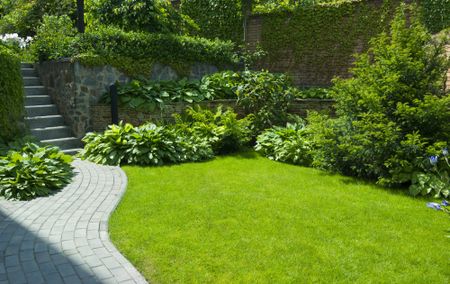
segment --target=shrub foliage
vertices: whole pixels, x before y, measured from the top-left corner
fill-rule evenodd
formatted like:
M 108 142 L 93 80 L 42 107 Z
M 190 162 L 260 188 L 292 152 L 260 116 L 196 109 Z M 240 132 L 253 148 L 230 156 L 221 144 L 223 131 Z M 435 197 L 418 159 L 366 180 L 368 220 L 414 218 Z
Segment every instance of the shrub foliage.
M 358 57 L 352 72 L 354 78 L 343 80 L 336 80 L 333 90 L 337 101 L 336 110 L 339 117 L 335 120 L 313 115 L 310 119 L 317 150 L 314 161 L 316 166 L 341 172 L 347 174 L 375 180 L 384 185 L 408 184 L 417 177 L 418 173 L 428 174 L 430 170 L 428 156 L 438 155 L 447 144 L 450 138 L 450 97 L 443 90 L 445 74 L 450 65 L 444 51 L 444 41 L 433 40 L 410 7 L 402 6 L 392 24 L 390 33 L 382 33 L 371 41 L 371 46 L 368 52 Z M 414 189 L 413 194 L 421 193 L 448 194 L 450 184 L 445 190 L 440 186 L 430 185 Z M 405 15 L 409 15 L 409 24 Z
M 41 147 L 32 143 L 25 143 L 22 148 L 15 150 L 10 150 L 5 157 L 0 157 L 0 195 L 8 199 L 28 200 L 40 196 L 46 196 L 55 190 L 60 189 L 70 182 L 73 175 L 72 168 L 70 164 L 72 157 L 64 154 L 56 147 Z
M 188 31 L 189 21 L 182 16 L 171 4 L 169 0 L 145 0 L 141 1 L 131 0 L 100 0 L 92 2 L 90 9 L 93 18 L 100 23 L 106 25 L 113 25 L 128 31 L 142 31 L 162 33 L 179 33 L 184 31 Z
M 312 161 L 313 145 L 310 136 L 310 132 L 303 122 L 300 121 L 296 123 L 288 123 L 286 127 L 275 127 L 268 129 L 258 136 L 256 141 L 255 150 L 272 160 L 306 166 L 310 166 Z
M 126 32 L 118 28 L 110 27 L 99 27 L 95 30 L 91 30 L 83 34 L 75 34 L 68 17 L 54 17 L 50 16 L 44 18 L 44 22 L 37 34 L 32 46 L 39 60 L 51 60 L 69 57 L 88 65 L 103 65 L 108 64 L 116 67 L 130 75 L 149 75 L 154 63 L 168 64 L 182 75 L 187 73 L 187 68 L 194 63 L 206 63 L 213 64 L 219 67 L 232 66 L 235 62 L 233 49 L 234 45 L 230 42 L 170 34 L 165 34 L 141 32 Z
M 245 120 L 238 120 L 235 113 L 230 110 L 224 112 L 219 108 L 216 113 L 204 109 L 188 109 L 185 116 L 177 116 L 177 123 L 160 126 L 150 123 L 137 127 L 127 124 L 112 125 L 103 133 L 88 133 L 83 140 L 86 144 L 80 156 L 85 159 L 101 164 L 116 165 L 125 164 L 148 165 L 159 165 L 175 163 L 200 161 L 211 158 L 217 153 L 231 152 L 240 149 L 247 141 L 247 124 Z
M 23 130 L 21 125 L 24 109 L 24 98 L 23 83 L 20 68 L 20 59 L 12 53 L 9 49 L 0 44 L 0 139 L 7 140 L 7 141 L 11 140 Z

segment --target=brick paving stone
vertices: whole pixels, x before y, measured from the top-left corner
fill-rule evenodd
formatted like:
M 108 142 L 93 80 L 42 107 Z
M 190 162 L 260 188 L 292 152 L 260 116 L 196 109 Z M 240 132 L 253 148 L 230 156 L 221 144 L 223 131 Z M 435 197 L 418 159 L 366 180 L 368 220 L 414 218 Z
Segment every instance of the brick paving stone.
M 62 190 L 48 197 L 38 198 L 27 202 L 0 200 L 0 283 L 8 283 L 12 284 L 21 283 L 84 283 L 147 283 L 140 273 L 122 256 L 110 241 L 108 233 L 108 220 L 111 213 L 115 208 L 125 191 L 127 179 L 123 171 L 117 167 L 100 166 L 89 162 L 77 160 L 73 162 L 76 174 L 71 184 Z

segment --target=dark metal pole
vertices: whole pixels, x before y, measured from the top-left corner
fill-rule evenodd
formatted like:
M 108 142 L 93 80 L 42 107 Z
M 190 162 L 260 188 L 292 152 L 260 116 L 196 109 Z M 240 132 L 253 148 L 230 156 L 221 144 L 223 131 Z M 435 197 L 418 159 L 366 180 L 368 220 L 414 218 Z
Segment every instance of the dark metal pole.
M 112 124 L 118 125 L 119 124 L 118 105 L 118 95 L 117 88 L 116 84 L 114 84 L 110 86 L 111 107 L 111 114 Z
M 83 33 L 85 32 L 84 13 L 84 0 L 77 0 L 77 28 L 79 33 Z

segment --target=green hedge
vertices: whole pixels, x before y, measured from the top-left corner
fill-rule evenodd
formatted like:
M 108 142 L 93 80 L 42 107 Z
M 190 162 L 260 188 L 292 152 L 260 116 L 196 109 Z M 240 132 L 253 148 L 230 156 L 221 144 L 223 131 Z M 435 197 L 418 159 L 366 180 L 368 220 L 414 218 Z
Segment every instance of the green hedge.
M 0 139 L 8 141 L 11 140 L 21 132 L 20 125 L 22 118 L 24 107 L 24 98 L 23 83 L 21 75 L 19 58 L 12 53 L 9 49 L 0 44 Z
M 101 27 L 96 30 L 92 30 L 80 35 L 75 33 L 71 27 L 70 19 L 66 17 L 51 17 L 46 17 L 33 42 L 32 47 L 40 61 L 51 60 L 70 57 L 87 65 L 102 65 L 106 64 L 114 66 L 130 75 L 148 75 L 152 69 L 152 65 L 156 62 L 171 66 L 181 75 L 185 75 L 192 64 L 198 62 L 213 64 L 219 67 L 227 67 L 235 63 L 234 48 L 234 43 L 217 40 L 209 40 L 204 38 L 175 35 L 140 32 L 126 32 L 118 28 L 108 27 Z

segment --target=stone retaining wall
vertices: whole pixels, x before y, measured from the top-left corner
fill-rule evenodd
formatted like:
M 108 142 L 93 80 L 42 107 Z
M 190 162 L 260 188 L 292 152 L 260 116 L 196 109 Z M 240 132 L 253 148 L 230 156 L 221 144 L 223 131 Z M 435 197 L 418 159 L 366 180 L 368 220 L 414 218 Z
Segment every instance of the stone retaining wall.
M 110 85 L 116 82 L 125 83 L 131 80 L 127 75 L 113 67 L 109 66 L 104 66 L 92 67 L 68 60 L 61 60 L 59 61 L 52 61 L 42 62 L 36 65 L 37 69 L 42 81 L 53 101 L 57 106 L 67 125 L 70 126 L 75 136 L 79 138 L 83 137 L 86 133 L 93 130 L 93 123 L 95 123 L 95 117 L 91 118 L 91 106 L 96 105 L 103 94 L 108 91 Z M 149 79 L 154 80 L 176 80 L 179 76 L 171 67 L 155 63 Z M 197 63 L 192 65 L 189 77 L 191 79 L 199 79 L 208 74 L 219 71 L 217 67 L 207 64 Z
M 146 122 L 151 121 L 155 122 L 160 121 L 169 121 L 173 120 L 173 113 L 181 114 L 191 104 L 181 103 L 177 103 L 175 104 L 167 105 L 163 111 L 149 112 L 123 107 L 119 108 L 119 120 L 136 125 L 140 125 Z M 290 113 L 306 117 L 308 111 L 314 111 L 333 113 L 334 100 L 307 99 L 294 101 L 289 110 Z M 94 131 L 104 131 L 111 122 L 111 106 L 98 104 L 91 107 L 92 129 Z M 215 109 L 221 105 L 224 109 L 231 108 L 241 117 L 245 116 L 245 112 L 241 107 L 237 106 L 235 100 L 217 100 L 213 101 L 205 101 L 197 104 L 204 108 Z

